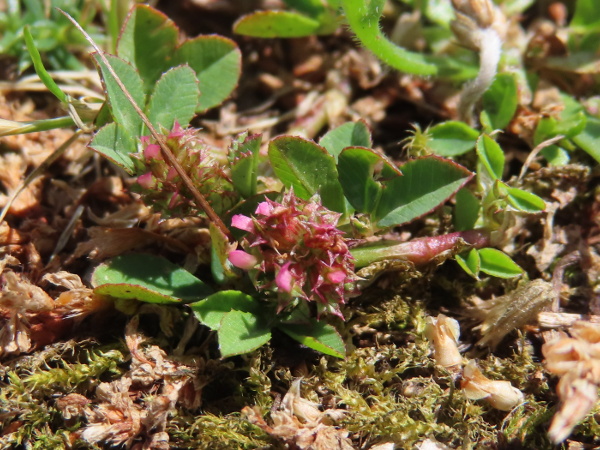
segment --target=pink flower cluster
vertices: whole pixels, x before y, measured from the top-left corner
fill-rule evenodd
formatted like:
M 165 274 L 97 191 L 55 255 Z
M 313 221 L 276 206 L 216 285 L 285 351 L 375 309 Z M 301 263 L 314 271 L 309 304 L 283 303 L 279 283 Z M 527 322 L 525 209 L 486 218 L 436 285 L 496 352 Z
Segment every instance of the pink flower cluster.
M 207 199 L 213 208 L 219 213 L 232 207 L 238 200 L 229 176 L 227 165 L 220 162 L 216 156 L 209 151 L 198 135 L 198 130 L 193 128 L 184 129 L 176 122 L 174 127 L 166 136 L 166 143 L 195 186 Z M 192 197 L 183 183 L 180 176 L 175 169 L 164 159 L 161 148 L 151 136 L 145 136 L 140 139 L 144 149 L 141 154 L 136 155 L 138 163 L 137 173 L 144 173 L 137 178 L 138 190 L 142 195 L 146 203 L 169 215 L 191 215 L 199 213 L 190 201 Z
M 340 214 L 332 212 L 321 205 L 316 197 L 308 201 L 298 198 L 291 189 L 283 197 L 281 204 L 268 199 L 258 205 L 254 218 L 236 214 L 232 219 L 232 226 L 248 232 L 242 244 L 243 250 L 235 250 L 229 253 L 229 260 L 234 266 L 248 271 L 259 290 L 276 292 L 281 310 L 299 299 L 316 302 L 318 315 L 325 313 L 331 313 L 342 317 L 339 305 L 344 303 L 347 284 L 355 280 L 353 260 L 341 231 L 336 228 Z

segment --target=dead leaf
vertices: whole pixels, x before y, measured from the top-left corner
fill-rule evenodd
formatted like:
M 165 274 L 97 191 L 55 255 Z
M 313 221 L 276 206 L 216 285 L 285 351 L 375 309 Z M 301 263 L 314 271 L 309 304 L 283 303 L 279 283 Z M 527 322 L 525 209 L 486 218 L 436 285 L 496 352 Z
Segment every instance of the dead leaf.
M 351 450 L 353 446 L 348 438 L 348 432 L 343 429 L 339 429 L 333 426 L 331 415 L 336 416 L 336 412 L 346 413 L 346 410 L 320 411 L 317 404 L 305 399 L 300 396 L 300 387 L 301 379 L 297 379 L 292 384 L 288 392 L 284 397 L 278 410 L 270 412 L 273 426 L 269 426 L 263 419 L 259 409 L 255 408 L 245 407 L 242 412 L 250 422 L 258 426 L 266 432 L 285 441 L 290 444 L 297 446 L 300 450 Z

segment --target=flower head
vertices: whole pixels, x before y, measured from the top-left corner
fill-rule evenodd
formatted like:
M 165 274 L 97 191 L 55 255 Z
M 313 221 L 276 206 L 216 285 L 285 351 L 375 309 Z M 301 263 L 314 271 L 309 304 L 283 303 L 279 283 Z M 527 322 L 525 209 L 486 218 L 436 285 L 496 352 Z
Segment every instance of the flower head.
M 184 129 L 176 122 L 172 130 L 164 132 L 164 141 L 199 192 L 206 198 L 218 214 L 226 210 L 237 202 L 238 197 L 232 186 L 227 166 L 222 160 L 225 155 L 218 155 L 211 151 L 199 137 L 197 129 L 189 128 Z M 139 139 L 143 150 L 134 156 L 137 160 L 138 185 L 137 189 L 142 195 L 146 203 L 169 215 L 192 215 L 198 212 L 189 200 L 193 197 L 185 185 L 176 169 L 170 165 L 163 155 L 160 146 L 152 136 L 144 136 Z
M 257 264 L 250 270 L 250 274 L 259 290 L 272 292 L 276 295 L 282 309 L 295 300 L 300 299 L 317 302 L 318 313 L 328 312 L 341 316 L 339 305 L 344 303 L 346 293 L 346 284 L 354 281 L 353 260 L 340 230 L 336 227 L 340 214 L 332 212 L 321 205 L 317 196 L 307 201 L 298 198 L 291 189 L 283 197 L 281 203 L 267 199 L 256 207 L 254 218 L 236 214 L 232 219 L 232 226 L 248 232 L 242 244 L 246 251 L 256 258 Z M 242 259 L 236 250 L 230 253 L 229 260 L 233 265 L 247 270 L 248 266 L 245 262 L 248 258 Z

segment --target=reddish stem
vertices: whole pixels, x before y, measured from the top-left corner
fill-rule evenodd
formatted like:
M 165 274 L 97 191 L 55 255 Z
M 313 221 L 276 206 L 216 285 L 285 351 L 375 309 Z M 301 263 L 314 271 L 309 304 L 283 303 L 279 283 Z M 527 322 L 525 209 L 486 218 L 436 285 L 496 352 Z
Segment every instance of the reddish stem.
M 459 250 L 465 246 L 476 248 L 482 248 L 490 245 L 490 237 L 488 231 L 481 229 L 470 230 L 457 232 L 444 235 L 420 238 L 405 242 L 389 241 L 380 242 L 374 245 L 370 245 L 355 247 L 350 251 L 355 259 L 355 266 L 359 268 L 380 260 L 389 259 L 403 259 L 411 262 L 417 265 L 422 265 L 429 262 L 442 253 L 454 249 Z

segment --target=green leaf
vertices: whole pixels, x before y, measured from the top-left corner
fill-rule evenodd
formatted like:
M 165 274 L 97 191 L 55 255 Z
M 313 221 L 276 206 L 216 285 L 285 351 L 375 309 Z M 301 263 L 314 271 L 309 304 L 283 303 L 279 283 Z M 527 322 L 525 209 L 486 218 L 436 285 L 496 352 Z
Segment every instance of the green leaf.
M 508 73 L 502 73 L 497 75 L 492 84 L 484 94 L 482 99 L 483 107 L 482 115 L 487 115 L 486 120 L 491 125 L 492 129 L 504 129 L 511 121 L 518 107 L 518 90 L 517 81 L 514 74 Z
M 454 226 L 457 231 L 461 231 L 473 229 L 478 219 L 481 208 L 481 200 L 476 196 L 467 188 L 459 190 L 455 198 L 454 221 Z
M 341 184 L 348 202 L 359 212 L 370 213 L 375 210 L 379 202 L 383 187 L 379 179 L 383 179 L 387 181 L 401 175 L 401 172 L 380 155 L 370 149 L 361 147 L 350 147 L 344 149 L 339 156 L 338 163 L 339 180 Z M 379 168 L 379 173 L 375 174 L 376 168 Z
M 164 71 L 168 70 L 167 62 L 173 55 L 178 39 L 178 29 L 166 15 L 147 5 L 136 5 L 127 18 L 117 45 L 117 55 L 133 65 L 139 72 L 143 80 L 144 92 L 148 95 L 153 89 L 155 84 Z
M 466 254 L 460 254 L 455 257 L 457 262 L 465 272 L 474 278 L 478 279 L 479 273 L 481 269 L 481 261 L 479 253 L 476 249 L 472 249 Z
M 142 120 L 111 74 L 98 55 L 95 55 L 95 60 L 101 71 L 103 81 L 109 102 L 111 113 L 115 121 L 122 126 L 130 136 L 135 137 L 139 136 L 142 130 Z M 143 89 L 143 83 L 137 71 L 128 63 L 123 60 L 112 55 L 105 54 L 107 60 L 137 105 L 143 111 L 145 104 L 145 95 Z
M 203 298 L 212 293 L 212 289 L 190 273 L 162 257 L 149 254 L 136 254 L 132 253 L 119 256 L 112 259 L 96 268 L 92 276 L 92 283 L 96 294 L 107 295 L 122 299 L 137 299 L 144 302 L 155 303 L 187 303 Z
M 294 339 L 304 345 L 315 350 L 328 355 L 343 359 L 346 353 L 346 349 L 343 341 L 337 330 L 333 326 L 321 321 L 310 319 L 310 323 L 301 324 L 283 323 L 276 327 Z
M 251 313 L 234 310 L 225 314 L 222 320 L 218 333 L 219 346 L 222 357 L 228 357 L 248 353 L 257 349 L 267 343 L 271 338 L 271 330 L 261 319 Z
M 463 167 L 451 161 L 432 156 L 411 161 L 399 167 L 403 175 L 385 183 L 381 198 L 374 215 L 378 221 L 377 225 L 383 227 L 394 226 L 409 222 L 430 212 L 445 202 L 461 188 L 472 178 L 473 174 Z
M 586 127 L 587 119 L 583 106 L 571 96 L 562 93 L 560 97 L 563 104 L 563 108 L 558 118 L 552 117 L 547 117 L 540 120 L 534 134 L 534 144 L 536 145 L 548 139 L 558 135 L 562 135 L 568 138 L 574 137 L 581 133 Z
M 193 70 L 187 66 L 180 66 L 170 70 L 163 74 L 156 84 L 153 93 L 151 94 L 147 112 L 148 117 L 153 126 L 160 130 L 161 126 L 171 131 L 176 120 L 184 129 L 194 116 L 197 107 L 199 94 L 198 81 Z
M 333 157 L 322 147 L 311 141 L 295 136 L 282 136 L 272 140 L 269 144 L 268 153 L 271 164 L 275 173 L 287 188 L 292 186 L 296 195 L 301 198 L 308 199 L 317 193 L 321 196 L 322 204 L 329 209 L 343 213 L 345 212 L 346 204 L 341 185 L 338 180 L 338 174 Z
M 236 190 L 245 198 L 255 195 L 257 191 L 257 172 L 258 158 L 262 136 L 258 134 L 250 135 L 246 132 L 234 139 L 229 150 L 229 158 L 231 162 L 231 174 L 232 182 Z
M 519 211 L 530 213 L 536 213 L 544 211 L 546 207 L 545 203 L 541 198 L 534 194 L 520 189 L 506 186 L 507 196 L 507 200 L 511 206 Z
M 573 137 L 573 142 L 591 156 L 600 164 L 600 119 L 593 117 L 588 117 L 585 127 L 581 133 Z
M 368 126 L 362 119 L 356 122 L 348 122 L 329 131 L 320 139 L 319 144 L 323 147 L 335 158 L 336 162 L 339 155 L 345 147 L 364 147 L 369 148 L 372 146 L 371 135 Z
M 128 172 L 131 176 L 134 173 L 135 165 L 129 154 L 136 151 L 136 144 L 123 127 L 118 124 L 113 122 L 102 127 L 94 136 L 89 145 L 93 150 L 99 153 Z
M 568 151 L 561 147 L 556 145 L 551 145 L 544 148 L 540 152 L 548 162 L 550 165 L 557 166 L 563 166 L 569 163 L 570 159 L 570 155 Z
M 429 129 L 428 132 L 432 139 L 426 145 L 434 152 L 439 155 L 448 157 L 461 155 L 471 150 L 475 147 L 479 135 L 478 131 L 472 128 L 463 122 L 455 121 L 448 121 L 436 125 Z
M 197 320 L 213 330 L 219 330 L 223 319 L 226 314 L 232 311 L 241 311 L 258 315 L 261 310 L 261 305 L 252 297 L 240 291 L 230 290 L 217 292 L 197 302 L 189 304 Z
M 319 34 L 322 25 L 319 21 L 300 13 L 288 11 L 258 11 L 240 18 L 233 26 L 233 31 L 238 34 L 255 37 L 268 38 L 291 38 L 311 36 Z
M 494 248 L 484 248 L 479 250 L 478 249 L 480 260 L 480 270 L 486 274 L 502 278 L 509 278 L 523 274 L 523 269 L 516 264 L 508 255 Z
M 600 9 L 599 11 L 597 0 L 577 0 L 573 17 L 570 23 L 570 28 L 580 33 L 587 33 L 596 31 L 600 31 Z
M 478 140 L 476 146 L 479 161 L 485 169 L 488 175 L 492 180 L 501 179 L 503 174 L 505 159 L 503 151 L 500 147 L 492 138 L 487 135 L 482 135 Z
M 200 93 L 200 99 L 196 111 L 198 113 L 203 112 L 220 104 L 229 97 L 237 85 L 241 72 L 241 53 L 234 41 L 224 37 L 215 35 L 199 36 L 184 43 L 176 50 L 171 62 L 172 66 L 187 64 L 194 70 L 199 81 Z

